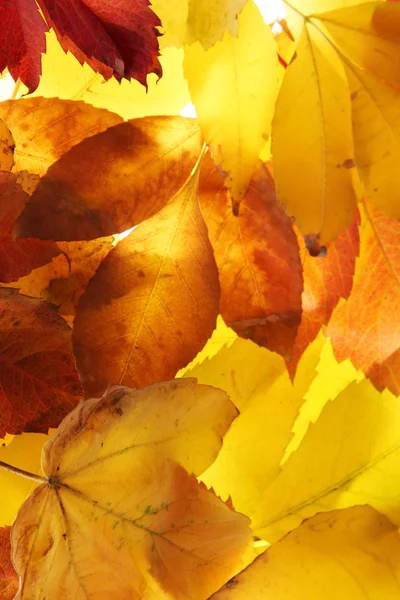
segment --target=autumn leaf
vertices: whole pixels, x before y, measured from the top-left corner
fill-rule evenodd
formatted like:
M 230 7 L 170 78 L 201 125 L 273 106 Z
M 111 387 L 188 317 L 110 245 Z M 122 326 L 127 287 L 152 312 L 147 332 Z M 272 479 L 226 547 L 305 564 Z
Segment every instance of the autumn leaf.
M 82 396 L 81 387 L 73 355 L 69 328 L 57 314 L 55 308 L 41 301 L 19 295 L 17 291 L 8 289 L 0 289 L 0 328 L 1 332 L 0 343 L 0 437 L 8 433 L 19 433 L 23 431 L 46 432 L 49 427 L 56 427 L 64 416 L 73 408 Z
M 209 157 L 203 162 L 199 191 L 202 210 L 218 267 L 221 290 L 220 311 L 226 323 L 239 334 L 284 355 L 290 355 L 301 315 L 302 271 L 297 242 L 290 218 L 286 215 L 282 206 L 277 203 L 273 179 L 264 165 L 259 166 L 241 203 L 239 217 L 232 214 L 231 204 L 221 176 Z
M 37 588 L 46 596 L 76 599 L 99 594 L 121 598 L 135 597 L 148 598 L 205 599 L 240 568 L 249 543 L 248 519 L 231 509 L 183 469 L 182 464 L 197 472 L 204 451 L 209 458 L 221 444 L 221 437 L 236 413 L 226 395 L 219 390 L 196 385 L 191 379 L 157 384 L 140 391 L 121 387 L 113 388 L 99 400 L 93 399 L 80 404 L 64 421 L 43 452 L 43 470 L 46 477 L 45 483 L 35 490 L 20 511 L 12 530 L 13 562 L 22 578 L 19 595 L 21 599 L 35 596 Z M 188 439 L 192 432 L 198 443 L 195 448 Z M 203 396 L 207 408 L 200 406 L 199 397 Z M 190 457 L 185 455 L 189 446 Z M 171 409 L 164 414 L 164 407 Z
M 17 575 L 12 564 L 10 555 L 11 551 L 10 532 L 10 527 L 0 528 L 0 600 L 12 600 L 15 596 L 18 590 L 19 584 L 18 576 Z
M 10 131 L 4 122 L 0 119 L 0 171 L 10 171 L 14 164 L 13 151 L 14 145 L 14 141 Z
M 141 224 L 109 253 L 90 282 L 78 306 L 73 333 L 75 355 L 86 393 L 93 394 L 102 392 L 109 383 L 121 383 L 139 387 L 174 376 L 177 371 L 189 363 L 204 345 L 214 329 L 218 313 L 219 293 L 218 274 L 207 232 L 198 204 L 197 195 L 198 175 L 194 174 L 169 204 L 157 214 Z
M 165 35 L 161 41 L 163 45 L 174 44 L 179 47 L 185 44 L 191 44 L 198 41 L 206 51 L 223 37 L 227 29 L 232 36 L 237 35 L 238 23 L 238 15 L 248 0 L 214 0 L 211 4 L 206 0 L 152 0 L 152 8 L 161 20 Z
M 259 154 L 270 132 L 275 100 L 277 92 L 278 68 L 276 49 L 270 29 L 264 22 L 258 9 L 252 1 L 248 1 L 239 18 L 239 32 L 237 37 L 226 32 L 222 41 L 216 43 L 214 47 L 206 52 L 198 42 L 185 49 L 184 70 L 203 136 L 210 148 L 215 162 L 221 169 L 226 177 L 225 184 L 229 190 L 236 208 L 246 191 L 257 164 Z
M 286 71 L 277 101 L 272 130 L 272 151 L 275 181 L 279 200 L 285 204 L 288 214 L 294 216 L 296 224 L 303 236 L 316 237 L 322 246 L 333 241 L 350 222 L 356 208 L 357 196 L 354 188 L 355 168 L 352 132 L 350 96 L 340 60 L 325 38 L 312 25 L 306 24 L 296 50 L 296 55 Z
M 328 326 L 328 334 L 331 338 L 336 357 L 340 361 L 349 357 L 357 368 L 361 369 L 368 375 L 373 373 L 372 381 L 381 390 L 388 386 L 394 393 L 398 393 L 398 384 L 388 368 L 381 369 L 380 365 L 391 359 L 400 349 L 400 332 L 398 314 L 400 307 L 400 255 L 397 237 L 400 233 L 400 224 L 395 220 L 387 219 L 372 202 L 366 200 L 361 204 L 360 255 L 357 261 L 352 292 L 348 300 L 342 300 L 334 312 Z
M 175 117 L 148 117 L 117 125 L 76 145 L 51 166 L 40 182 L 19 221 L 17 228 L 17 236 L 66 241 L 87 240 L 122 232 L 157 213 L 184 183 L 200 154 L 201 144 L 200 133 L 194 120 Z
M 123 121 L 118 116 L 105 110 L 96 109 L 83 103 L 67 100 L 36 98 L 30 98 L 21 100 L 11 100 L 0 103 L 0 117 L 8 127 L 13 137 L 15 143 L 14 154 L 15 170 L 25 170 L 42 175 L 47 171 L 48 167 L 72 147 L 87 137 L 94 135 Z
M 272 597 L 276 600 L 316 600 L 323 597 L 327 600 L 335 600 L 339 597 L 344 600 L 381 600 L 394 600 L 399 596 L 400 578 L 400 536 L 397 528 L 386 518 L 367 506 L 362 506 L 320 514 L 306 521 L 298 528 L 255 560 L 249 567 L 229 581 L 211 600 L 242 600 L 246 598 L 257 600 L 268 600 Z
M 359 236 L 358 227 L 361 219 L 357 210 L 351 223 L 328 248 L 325 256 L 312 257 L 306 248 L 301 236 L 298 232 L 298 241 L 301 251 L 301 258 L 303 269 L 304 287 L 302 295 L 302 315 L 295 342 L 292 359 L 287 361 L 287 367 L 292 377 L 295 372 L 298 361 L 309 343 L 314 340 L 323 325 L 327 324 L 340 298 L 348 298 L 352 289 L 356 258 L 359 252 Z
M 0 73 L 7 67 L 16 81 L 19 77 L 31 92 L 38 86 L 41 72 L 41 54 L 46 50 L 45 33 L 48 28 L 39 13 L 35 0 L 10 0 L 1 2 L 0 9 L 0 21 L 2 25 L 0 32 Z

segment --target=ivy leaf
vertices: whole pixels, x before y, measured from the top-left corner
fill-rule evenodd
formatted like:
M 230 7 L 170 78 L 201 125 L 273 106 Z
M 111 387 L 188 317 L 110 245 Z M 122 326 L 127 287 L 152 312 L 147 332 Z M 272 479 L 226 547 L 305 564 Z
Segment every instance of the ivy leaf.
M 322 246 L 332 242 L 350 222 L 356 208 L 357 198 L 354 186 L 355 168 L 352 132 L 350 95 L 339 59 L 327 40 L 312 25 L 306 24 L 297 47 L 296 55 L 286 71 L 277 101 L 272 130 L 272 149 L 274 173 L 278 197 L 286 206 L 288 214 L 295 216 L 297 227 L 304 236 L 315 236 Z
M 152 598 L 206 599 L 243 565 L 243 554 L 248 550 L 250 538 L 247 518 L 236 513 L 185 471 L 182 465 L 197 473 L 221 445 L 221 436 L 229 426 L 235 411 L 226 395 L 220 390 L 196 385 L 193 379 L 161 383 L 139 391 L 117 386 L 99 400 L 93 399 L 80 404 L 62 423 L 57 433 L 44 448 L 42 464 L 47 483 L 35 489 L 20 511 L 12 530 L 13 562 L 21 578 L 20 598 L 34 596 L 37 590 L 49 597 L 77 598 L 80 588 L 86 595 L 99 596 L 106 591 L 109 596 Z M 188 437 L 195 435 L 196 448 Z
M 18 577 L 12 564 L 10 556 L 11 552 L 10 531 L 10 527 L 2 527 L 0 530 L 0 596 L 1 600 L 13 600 L 18 590 L 19 584 Z
M 258 9 L 253 2 L 249 0 L 239 17 L 239 30 L 238 37 L 226 33 L 222 41 L 216 43 L 214 47 L 206 52 L 198 42 L 185 49 L 184 70 L 203 136 L 210 148 L 214 159 L 226 177 L 225 184 L 229 190 L 236 210 L 246 191 L 258 161 L 258 156 L 269 135 L 277 91 L 278 73 L 278 64 L 275 44 L 270 29 L 264 22 Z
M 400 223 L 396 220 L 387 218 L 372 202 L 365 200 L 360 207 L 361 216 L 360 237 L 360 255 L 357 261 L 352 292 L 347 301 L 342 300 L 334 312 L 328 326 L 328 334 L 331 338 L 336 357 L 340 361 L 350 357 L 356 367 L 363 370 L 380 390 L 389 387 L 394 393 L 398 393 L 398 384 L 395 374 L 391 374 L 390 363 L 396 355 L 400 350 L 400 331 L 398 313 L 400 306 L 400 253 L 397 241 L 400 231 Z M 386 363 L 386 368 L 380 367 Z
M 218 272 L 197 197 L 198 176 L 198 171 L 158 214 L 142 223 L 109 253 L 90 282 L 78 306 L 73 329 L 74 351 L 86 392 L 90 394 L 99 394 L 110 383 L 121 383 L 138 387 L 172 377 L 192 360 L 204 345 L 214 329 L 218 313 L 219 295 Z
M 51 164 L 57 160 L 72 147 L 87 137 L 92 136 L 112 126 L 122 122 L 121 118 L 108 111 L 94 108 L 82 102 L 55 98 L 47 99 L 37 97 L 33 98 L 6 101 L 0 103 L 0 117 L 8 127 L 12 135 L 15 144 L 14 155 L 15 168 L 19 171 L 24 170 L 43 176 Z
M 122 232 L 157 213 L 184 184 L 200 153 L 201 139 L 199 130 L 194 120 L 175 117 L 148 117 L 114 126 L 99 134 L 86 139 L 72 148 L 50 167 L 38 185 L 26 209 L 20 218 L 17 227 L 17 236 L 66 241 L 87 240 Z
M 46 432 L 49 427 L 56 427 L 64 416 L 73 408 L 82 396 L 82 391 L 72 349 L 70 329 L 52 306 L 39 300 L 19 295 L 17 291 L 8 289 L 0 289 L 0 312 L 1 316 L 0 329 L 0 437 L 4 437 L 5 433 L 19 433 L 23 431 Z
M 379 600 L 383 594 L 386 600 L 398 598 L 400 579 L 400 536 L 397 528 L 386 518 L 367 506 L 360 506 L 316 515 L 269 549 L 259 557 L 247 568 L 228 582 L 221 591 L 212 596 L 211 600 L 241 600 L 248 597 L 257 600 L 268 600 L 272 597 L 276 600 L 285 600 L 292 598 L 299 600 L 316 600 L 323 597 L 327 600 L 335 600 L 339 597 L 345 600 Z
M 239 334 L 284 355 L 290 355 L 301 315 L 302 271 L 298 246 L 291 219 L 285 213 L 284 209 L 276 200 L 274 182 L 266 167 L 260 164 L 241 203 L 239 217 L 232 214 L 231 204 L 222 178 L 209 156 L 203 162 L 199 189 L 201 205 L 219 271 L 221 289 L 220 312 L 226 323 Z

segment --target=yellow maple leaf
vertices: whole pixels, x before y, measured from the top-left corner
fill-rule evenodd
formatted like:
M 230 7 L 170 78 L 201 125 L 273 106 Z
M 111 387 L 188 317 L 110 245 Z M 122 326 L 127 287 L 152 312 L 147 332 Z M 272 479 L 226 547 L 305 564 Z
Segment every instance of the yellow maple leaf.
M 248 568 L 228 582 L 221 591 L 212 596 L 212 600 L 282 600 L 338 600 L 398 600 L 400 584 L 400 537 L 398 529 L 386 518 L 366 505 L 317 515 L 306 522 L 255 560 Z
M 257 162 L 259 153 L 269 135 L 278 85 L 278 64 L 275 44 L 270 29 L 263 20 L 259 11 L 252 1 L 249 1 L 239 16 L 239 30 L 238 38 L 226 32 L 222 41 L 206 51 L 197 43 L 185 48 L 184 71 L 189 84 L 189 89 L 204 139 L 210 147 L 215 161 L 227 175 L 225 184 L 229 188 L 234 203 L 239 203 L 245 193 Z
M 102 398 L 83 401 L 61 424 L 56 434 L 43 449 L 42 463 L 45 479 L 24 504 L 12 529 L 13 562 L 22 579 L 18 599 L 43 597 L 79 600 L 91 596 L 98 598 L 143 598 L 205 599 L 248 561 L 249 539 L 248 520 L 235 512 L 185 470 L 198 474 L 212 461 L 221 444 L 221 438 L 237 412 L 223 391 L 196 384 L 195 380 L 185 379 L 156 384 L 140 391 L 114 385 Z

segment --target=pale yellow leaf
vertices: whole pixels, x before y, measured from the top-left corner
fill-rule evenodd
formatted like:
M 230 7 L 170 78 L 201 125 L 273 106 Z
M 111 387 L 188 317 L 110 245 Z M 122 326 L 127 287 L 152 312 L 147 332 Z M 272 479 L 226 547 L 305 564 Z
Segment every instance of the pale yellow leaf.
M 303 235 L 319 236 L 320 244 L 326 244 L 334 240 L 349 223 L 356 207 L 357 197 L 354 186 L 356 176 L 352 135 L 350 94 L 342 65 L 339 58 L 324 37 L 310 25 L 305 25 L 295 56 L 287 70 L 278 97 L 272 132 L 272 149 L 274 172 L 278 197 L 286 206 L 288 214 L 295 217 L 297 225 Z
M 270 28 L 264 22 L 259 11 L 252 1 L 249 1 L 239 16 L 239 37 L 226 33 L 222 41 L 216 43 L 214 47 L 206 52 L 198 42 L 185 49 L 184 69 L 204 139 L 210 145 L 215 161 L 226 174 L 225 184 L 229 189 L 234 202 L 239 203 L 245 193 L 257 162 L 258 155 L 270 133 L 272 119 L 277 91 L 278 69 L 276 49 Z

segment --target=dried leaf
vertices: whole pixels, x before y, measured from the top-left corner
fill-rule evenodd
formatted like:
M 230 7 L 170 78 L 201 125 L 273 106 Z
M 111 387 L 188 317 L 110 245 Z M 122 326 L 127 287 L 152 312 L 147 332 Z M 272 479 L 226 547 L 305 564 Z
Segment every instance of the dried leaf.
M 219 295 L 218 274 L 207 232 L 197 201 L 198 174 L 191 178 L 170 203 L 156 215 L 141 224 L 109 253 L 90 282 L 78 306 L 73 332 L 74 348 L 78 366 L 86 392 L 92 394 L 102 392 L 109 383 L 121 383 L 139 387 L 174 376 L 176 372 L 191 361 L 204 345 L 214 329 L 218 313 Z
M 362 203 L 360 234 L 360 255 L 357 261 L 352 292 L 348 300 L 342 300 L 334 312 L 328 327 L 328 334 L 331 338 L 336 357 L 340 361 L 349 357 L 357 368 L 361 369 L 368 375 L 371 370 L 375 373 L 373 380 L 380 391 L 388 386 L 396 394 L 397 386 L 392 384 L 390 369 L 380 369 L 380 366 L 390 359 L 400 348 L 400 322 L 398 317 L 400 309 L 400 254 L 398 240 L 400 233 L 400 223 L 384 216 L 374 204 L 366 200 Z
M 51 166 L 40 182 L 19 222 L 17 234 L 24 237 L 35 237 L 65 241 L 87 240 L 124 231 L 157 213 L 184 183 L 195 163 L 201 148 L 200 134 L 195 120 L 176 117 L 148 117 L 117 125 L 76 145 Z
M 14 155 L 15 169 L 19 171 L 26 169 L 30 172 L 43 175 L 51 165 L 73 146 L 77 144 L 87 137 L 92 136 L 112 126 L 122 122 L 121 118 L 109 111 L 97 109 L 80 102 L 55 98 L 47 99 L 38 97 L 26 99 L 11 100 L 0 103 L 0 117 L 8 127 L 15 142 Z
M 41 301 L 19 295 L 15 290 L 0 289 L 0 430 L 1 438 L 7 433 L 19 433 L 24 431 L 46 432 L 49 427 L 56 427 L 64 416 L 73 408 L 82 396 L 81 387 L 72 350 L 70 329 L 57 314 L 55 308 Z
M 185 49 L 184 71 L 189 84 L 190 91 L 204 139 L 210 147 L 214 158 L 226 177 L 225 183 L 230 192 L 234 205 L 238 205 L 246 191 L 258 161 L 258 156 L 269 135 L 277 91 L 278 71 L 278 64 L 275 44 L 270 29 L 264 22 L 258 9 L 253 2 L 249 0 L 239 17 L 239 33 L 237 37 L 226 32 L 222 42 L 217 42 L 214 47 L 206 51 L 197 43 Z
M 14 163 L 13 151 L 14 145 L 14 141 L 10 131 L 5 123 L 0 119 L 0 171 L 11 171 Z
M 210 457 L 221 442 L 220 437 L 229 425 L 235 411 L 222 391 L 197 385 L 191 380 L 168 382 L 137 391 L 119 387 L 113 389 L 99 400 L 93 399 L 80 404 L 64 421 L 55 436 L 44 448 L 43 469 L 49 484 L 38 487 L 21 509 L 12 530 L 13 560 L 21 579 L 20 599 L 32 597 L 38 589 L 47 597 L 79 600 L 91 595 L 97 598 L 105 594 L 109 597 L 155 599 L 160 597 L 193 600 L 204 600 L 243 565 L 243 553 L 249 546 L 248 518 L 234 512 L 186 471 L 176 460 L 197 469 L 203 450 Z M 195 414 L 209 413 L 201 426 L 205 435 L 201 434 Z M 188 438 L 192 430 L 199 444 L 195 451 Z M 206 400 L 207 409 L 197 408 L 202 393 Z M 162 415 L 163 408 L 171 403 L 171 410 Z M 209 435 L 210 424 L 218 438 Z M 191 447 L 191 459 L 184 453 Z
M 250 566 L 227 583 L 221 591 L 212 596 L 211 600 L 243 600 L 248 597 L 254 600 L 287 600 L 291 599 L 302 600 L 337 600 L 339 596 L 343 600 L 394 600 L 398 598 L 400 585 L 400 536 L 397 528 L 386 518 L 366 505 L 317 515 L 307 521 L 255 560 Z
M 7 283 L 18 280 L 18 278 L 23 276 L 29 273 L 33 270 L 49 262 L 56 256 L 60 254 L 60 250 L 55 242 L 46 240 L 30 239 L 19 239 L 14 241 L 10 238 L 6 238 L 0 237 L 0 283 Z
M 352 133 L 350 95 L 340 60 L 325 38 L 324 39 L 312 25 L 306 24 L 296 51 L 296 55 L 286 71 L 277 102 L 272 131 L 272 150 L 275 180 L 277 188 L 278 199 L 286 205 L 288 214 L 293 215 L 303 236 L 315 236 L 322 246 L 333 241 L 350 222 L 356 207 L 357 197 L 353 184 L 356 176 Z
M 264 165 L 260 165 L 242 201 L 238 217 L 233 214 L 223 180 L 209 157 L 203 164 L 199 190 L 202 210 L 218 267 L 221 290 L 220 312 L 226 323 L 240 335 L 283 355 L 290 355 L 301 315 L 302 271 L 298 246 L 291 219 L 286 215 L 282 206 L 276 200 L 273 179 Z
M 0 600 L 13 600 L 18 590 L 19 584 L 19 580 L 11 561 L 11 552 L 10 529 L 9 527 L 0 528 Z

